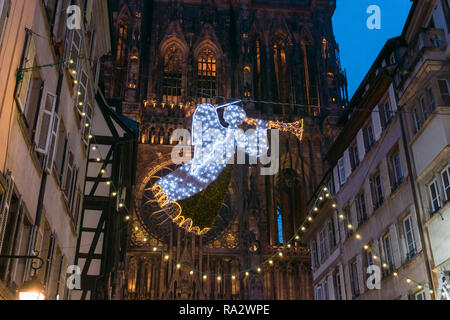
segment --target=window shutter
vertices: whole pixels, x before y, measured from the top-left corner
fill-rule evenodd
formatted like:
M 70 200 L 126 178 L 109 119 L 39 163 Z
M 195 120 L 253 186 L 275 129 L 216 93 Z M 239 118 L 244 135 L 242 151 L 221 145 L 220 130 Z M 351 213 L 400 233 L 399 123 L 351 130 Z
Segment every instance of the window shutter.
M 357 135 L 357 140 L 358 154 L 360 162 L 362 162 L 364 158 L 365 154 L 365 148 L 363 131 L 361 130 L 360 129 Z
M 78 190 L 77 193 L 76 203 L 74 209 L 75 207 L 75 210 L 73 216 L 73 221 L 76 228 L 77 228 L 78 224 L 78 220 L 81 207 L 81 202 L 82 194 L 80 190 Z
M 336 193 L 339 192 L 340 189 L 340 185 L 339 172 L 338 166 L 336 166 L 333 170 L 333 176 L 335 188 L 335 191 Z
M 36 151 L 43 154 L 47 154 L 51 138 L 51 134 L 55 108 L 56 102 L 56 96 L 47 92 L 44 90 L 43 98 L 42 102 L 43 108 L 41 106 L 41 113 L 38 122 L 37 134 L 35 138 L 36 146 Z
M 32 77 L 32 71 L 27 71 L 18 74 L 18 84 L 17 82 L 15 97 L 20 109 L 22 113 L 24 113 L 31 79 Z M 22 61 L 20 65 L 21 70 L 33 67 L 34 63 L 35 51 L 35 46 L 33 36 L 31 30 L 27 30 L 24 51 Z
M 374 112 L 372 114 L 372 120 L 373 128 L 375 136 L 375 143 L 379 139 L 382 133 L 382 130 L 380 118 L 382 116 L 379 111 L 380 111 L 378 106 L 374 108 Z
M 12 198 L 14 187 L 14 180 L 13 178 L 10 174 L 7 179 L 7 188 L 5 193 L 1 204 L 0 219 L 0 253 L 2 250 L 3 242 L 6 229 L 6 225 L 8 220 L 10 204 Z
M 74 158 L 73 154 L 69 149 L 67 153 L 66 166 L 64 180 L 63 186 L 64 184 L 64 190 L 63 190 L 66 200 L 69 201 L 70 195 L 70 191 L 72 183 L 73 170 Z
M 394 224 L 390 226 L 389 231 L 391 241 L 392 253 L 394 260 L 394 265 L 397 270 L 401 265 L 401 259 L 399 247 L 399 243 L 398 239 L 399 239 L 398 235 L 397 226 L 398 225 Z
M 49 288 L 49 282 L 54 258 L 55 240 L 55 236 L 53 232 L 50 237 L 50 240 L 48 249 L 48 253 L 46 259 L 46 264 L 44 281 L 46 289 L 47 288 Z
M 49 149 L 46 160 L 46 169 L 49 174 L 51 174 L 53 167 L 56 154 L 56 149 L 58 141 L 58 135 L 59 131 L 60 119 L 58 115 L 54 113 L 53 120 L 51 131 Z
M 72 213 L 72 217 L 73 215 L 73 209 L 74 201 L 76 190 L 77 179 L 78 173 L 78 168 L 74 167 L 73 170 L 71 185 L 70 189 L 69 202 L 69 207 Z

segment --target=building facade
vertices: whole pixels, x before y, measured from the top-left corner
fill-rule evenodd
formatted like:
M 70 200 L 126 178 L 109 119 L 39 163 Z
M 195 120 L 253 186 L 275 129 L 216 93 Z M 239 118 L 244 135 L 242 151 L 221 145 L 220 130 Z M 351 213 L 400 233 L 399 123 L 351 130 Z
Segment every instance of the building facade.
M 426 240 L 433 283 L 438 299 L 450 299 L 448 291 L 441 291 L 446 282 L 448 290 L 450 263 L 449 231 L 450 197 L 449 167 L 450 161 L 449 145 L 450 141 L 450 117 L 448 113 L 450 104 L 449 94 L 450 90 L 450 8 L 450 3 L 446 1 L 416 1 L 404 30 L 405 48 L 409 54 L 405 55 L 400 65 L 401 69 L 409 71 L 395 78 L 398 88 L 399 104 L 405 109 L 404 124 L 412 163 L 417 196 L 420 202 L 420 215 L 423 225 L 423 233 Z
M 448 1 L 414 1 L 402 35 L 388 41 L 350 103 L 350 113 L 344 129 L 326 157 L 334 168 L 324 181 L 334 195 L 332 200 L 323 202 L 305 234 L 310 246 L 313 266 L 313 282 L 316 299 L 410 299 L 414 300 L 435 299 L 448 299 L 448 228 L 447 224 L 449 181 L 448 133 L 450 128 L 447 112 L 449 87 L 448 73 L 449 53 L 448 45 L 450 14 Z M 372 266 L 376 266 L 381 272 L 378 277 Z
M 0 1 L 1 60 L 0 151 L 2 189 L 0 219 L 0 256 L 38 256 L 44 260 L 42 267 L 34 273 L 35 264 L 25 259 L 0 259 L 0 298 L 15 299 L 17 289 L 34 275 L 44 286 L 47 299 L 66 299 L 71 297 L 66 282 L 68 267 L 74 264 L 79 232 L 80 216 L 82 212 L 87 165 L 91 140 L 92 119 L 102 113 L 93 97 L 97 94 L 100 65 L 100 57 L 110 51 L 109 13 L 107 1 L 57 1 L 19 0 L 15 1 Z M 70 5 L 78 5 L 79 11 L 66 11 Z M 74 22 L 75 28 L 69 28 L 69 21 Z
M 121 299 L 311 299 L 309 251 L 298 241 L 291 241 L 306 211 L 306 205 L 327 169 L 323 164 L 323 156 L 339 130 L 336 120 L 347 104 L 346 79 L 340 67 L 338 47 L 334 39 L 331 20 L 335 7 L 335 1 L 256 1 L 151 1 L 130 0 L 118 2 L 113 11 L 116 49 L 105 63 L 104 75 L 106 95 L 110 98 L 123 97 L 122 112 L 138 122 L 140 127 L 136 185 L 134 193 L 126 259 L 123 270 Z M 249 117 L 290 122 L 304 119 L 305 131 L 303 142 L 292 135 L 281 134 L 279 172 L 274 176 L 263 177 L 259 173 L 260 166 L 236 166 L 228 172 L 230 180 L 224 183 L 225 193 L 214 213 L 219 216 L 208 233 L 200 236 L 187 232 L 170 221 L 151 219 L 152 213 L 145 210 L 143 200 L 151 182 L 176 168 L 170 156 L 177 139 L 172 139 L 172 131 L 182 128 L 190 129 L 193 113 L 198 104 L 207 102 L 217 105 L 240 99 Z M 281 250 L 284 256 L 269 264 L 262 264 Z M 205 211 L 199 199 L 194 205 Z

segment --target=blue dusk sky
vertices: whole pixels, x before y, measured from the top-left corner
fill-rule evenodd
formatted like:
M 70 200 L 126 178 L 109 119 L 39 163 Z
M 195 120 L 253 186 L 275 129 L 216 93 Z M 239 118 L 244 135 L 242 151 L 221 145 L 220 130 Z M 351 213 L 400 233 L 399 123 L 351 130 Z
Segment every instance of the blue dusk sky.
M 411 0 L 337 0 L 337 7 L 333 19 L 335 36 L 340 48 L 341 60 L 342 68 L 346 70 L 348 81 L 349 98 L 351 98 L 373 63 L 384 45 L 388 39 L 401 35 L 405 23 L 412 4 Z M 372 5 L 376 5 L 380 7 L 381 11 L 381 29 L 370 30 L 367 26 L 367 21 L 371 14 L 366 14 L 367 8 Z

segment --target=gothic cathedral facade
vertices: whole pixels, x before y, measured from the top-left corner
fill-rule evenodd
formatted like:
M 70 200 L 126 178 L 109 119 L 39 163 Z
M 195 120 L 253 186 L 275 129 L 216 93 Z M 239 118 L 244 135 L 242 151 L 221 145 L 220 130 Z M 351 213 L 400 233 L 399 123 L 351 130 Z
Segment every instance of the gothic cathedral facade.
M 338 118 L 348 102 L 345 73 L 341 70 L 338 47 L 333 36 L 332 19 L 336 1 L 322 0 L 121 0 L 115 2 L 113 10 L 115 50 L 105 59 L 103 76 L 106 95 L 110 98 L 121 98 L 122 114 L 138 122 L 140 131 L 137 169 L 126 253 L 117 281 L 116 297 L 126 299 L 268 299 L 303 300 L 312 298 L 309 250 L 294 236 L 306 215 L 307 204 L 328 168 L 323 157 L 339 131 Z M 260 176 L 259 165 L 237 165 L 233 168 L 226 195 L 212 231 L 200 236 L 188 232 L 169 221 L 155 218 L 142 207 L 148 183 L 174 169 L 170 153 L 177 142 L 171 137 L 175 129 L 189 129 L 196 106 L 202 103 L 221 104 L 240 99 L 247 114 L 253 118 L 291 122 L 304 119 L 305 130 L 302 142 L 296 136 L 283 133 L 280 138 L 279 172 L 273 176 Z

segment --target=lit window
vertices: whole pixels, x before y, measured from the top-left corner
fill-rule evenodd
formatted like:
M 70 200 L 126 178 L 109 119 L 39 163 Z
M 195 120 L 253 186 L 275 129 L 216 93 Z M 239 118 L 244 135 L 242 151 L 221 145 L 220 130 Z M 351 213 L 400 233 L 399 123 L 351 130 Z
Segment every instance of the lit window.
M 277 216 L 278 234 L 278 241 L 281 245 L 282 244 L 284 243 L 283 234 L 283 226 L 282 215 L 281 210 L 279 206 L 277 206 Z
M 216 59 L 212 51 L 206 48 L 200 55 L 198 59 L 198 97 L 202 99 L 200 100 L 204 103 L 208 102 L 215 98 L 216 94 L 216 80 L 217 74 Z

